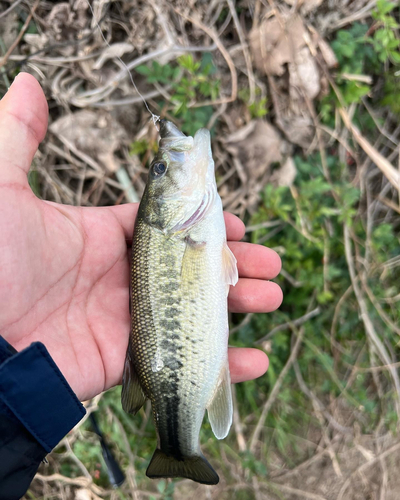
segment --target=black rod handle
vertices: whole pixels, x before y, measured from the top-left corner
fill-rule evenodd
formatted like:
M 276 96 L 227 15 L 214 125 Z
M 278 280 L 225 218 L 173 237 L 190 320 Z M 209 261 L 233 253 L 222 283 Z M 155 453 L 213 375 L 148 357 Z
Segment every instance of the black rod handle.
M 116 488 L 122 485 L 125 480 L 125 476 L 118 463 L 114 457 L 100 429 L 96 419 L 93 412 L 92 412 L 89 417 L 95 433 L 99 436 L 101 446 L 102 450 L 102 455 L 107 468 L 107 472 L 111 485 Z

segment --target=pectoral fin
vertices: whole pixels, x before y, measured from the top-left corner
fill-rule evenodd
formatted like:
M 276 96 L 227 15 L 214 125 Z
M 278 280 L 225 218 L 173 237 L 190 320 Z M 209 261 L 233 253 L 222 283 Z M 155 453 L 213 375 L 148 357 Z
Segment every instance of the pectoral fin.
M 238 282 L 238 278 L 237 261 L 234 255 L 225 241 L 223 248 L 223 258 L 222 258 L 224 278 L 227 285 L 234 285 Z
M 181 276 L 185 283 L 189 283 L 197 280 L 199 275 L 201 274 L 206 262 L 205 257 L 206 242 L 199 242 L 192 240 L 189 235 L 185 240 L 186 244 L 184 255 L 182 261 L 181 272 Z
M 221 373 L 220 382 L 218 387 L 210 403 L 207 408 L 208 412 L 208 416 L 213 432 L 218 439 L 222 439 L 226 437 L 232 424 L 233 410 L 230 375 L 228 363 L 227 362 Z
M 130 349 L 128 347 L 125 362 L 123 376 L 122 392 L 121 397 L 122 406 L 125 412 L 133 414 L 136 414 L 144 404 L 146 400 L 146 398 L 140 385 L 139 379 L 133 365 Z

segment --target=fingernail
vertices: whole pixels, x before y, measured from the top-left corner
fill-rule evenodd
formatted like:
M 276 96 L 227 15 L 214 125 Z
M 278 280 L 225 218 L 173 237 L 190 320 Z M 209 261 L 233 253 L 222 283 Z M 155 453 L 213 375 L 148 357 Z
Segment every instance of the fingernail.
M 12 83 L 11 82 L 11 86 L 12 86 L 14 82 L 18 79 L 23 72 L 19 72 L 15 77 Z

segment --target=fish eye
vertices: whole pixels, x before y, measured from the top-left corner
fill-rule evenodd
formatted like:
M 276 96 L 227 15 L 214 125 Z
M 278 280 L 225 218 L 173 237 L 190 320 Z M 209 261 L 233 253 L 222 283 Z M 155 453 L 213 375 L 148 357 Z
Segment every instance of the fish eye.
M 152 168 L 152 172 L 155 177 L 159 177 L 163 175 L 166 172 L 167 168 L 164 162 L 157 162 L 153 164 Z

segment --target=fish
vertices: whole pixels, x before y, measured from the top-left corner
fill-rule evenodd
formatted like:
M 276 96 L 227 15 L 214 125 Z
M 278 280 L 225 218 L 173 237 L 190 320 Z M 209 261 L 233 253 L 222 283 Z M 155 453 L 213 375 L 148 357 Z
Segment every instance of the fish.
M 148 180 L 139 206 L 132 243 L 131 288 L 131 329 L 124 368 L 121 398 L 123 408 L 127 413 L 136 414 L 146 401 L 150 399 L 157 435 L 157 446 L 145 474 L 151 478 L 182 477 L 204 484 L 215 485 L 220 478 L 200 450 L 199 435 L 206 409 L 214 435 L 219 439 L 225 438 L 231 428 L 233 411 L 228 360 L 228 337 L 229 333 L 227 299 L 230 286 L 238 282 L 237 262 L 227 243 L 222 203 L 217 191 L 210 135 L 208 129 L 199 129 L 193 137 L 186 136 L 170 121 L 163 119 L 160 123 L 159 149 L 149 168 Z

